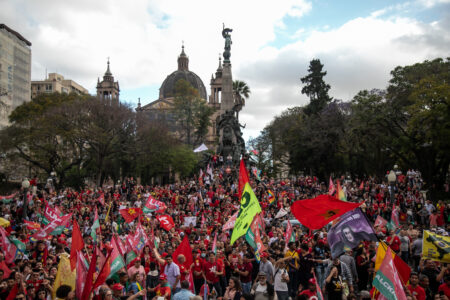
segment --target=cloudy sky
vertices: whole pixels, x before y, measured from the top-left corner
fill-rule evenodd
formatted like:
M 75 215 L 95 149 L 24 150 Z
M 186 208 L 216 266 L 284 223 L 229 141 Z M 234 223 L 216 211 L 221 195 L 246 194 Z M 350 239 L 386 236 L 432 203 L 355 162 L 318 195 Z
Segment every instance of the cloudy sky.
M 100 1 L 84 0 L 71 1 L 61 0 L 0 0 L 0 23 L 4 23 L 32 42 L 32 80 L 44 79 L 45 71 L 59 73 L 78 82 L 95 94 L 96 79 L 106 71 L 106 58 L 110 56 L 112 73 L 121 85 L 121 100 L 135 105 L 139 96 L 143 105 L 157 99 L 159 88 L 165 77 L 176 69 L 182 41 L 190 60 L 190 69 L 202 78 L 209 93 L 209 79 L 217 67 L 219 54 L 223 51 L 224 40 L 221 36 L 222 23 L 233 29 L 232 62 L 234 79 L 246 81 L 253 92 L 241 115 L 241 122 L 246 124 L 245 137 L 256 136 L 273 117 L 288 107 L 306 104 L 308 99 L 300 93 L 301 86 L 299 78 L 305 75 L 310 60 L 318 57 L 328 73 L 325 79 L 331 86 L 330 96 L 348 101 L 361 89 L 386 88 L 390 70 L 397 66 L 450 55 L 450 0 L 416 0 L 406 1 L 384 0 L 232 0 L 224 1 L 202 0 L 104 0 Z

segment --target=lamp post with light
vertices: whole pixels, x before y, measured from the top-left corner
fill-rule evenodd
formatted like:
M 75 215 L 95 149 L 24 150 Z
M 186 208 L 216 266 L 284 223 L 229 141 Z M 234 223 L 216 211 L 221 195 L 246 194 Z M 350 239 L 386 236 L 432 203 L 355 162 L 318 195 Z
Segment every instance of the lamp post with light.
M 23 219 L 25 220 L 27 216 L 28 200 L 27 194 L 28 192 L 28 188 L 30 187 L 30 183 L 28 179 L 26 177 L 22 182 L 22 187 L 24 192 L 23 201 Z
M 390 189 L 390 204 L 394 203 L 394 190 L 397 177 L 394 170 L 391 170 L 388 175 L 387 177 Z

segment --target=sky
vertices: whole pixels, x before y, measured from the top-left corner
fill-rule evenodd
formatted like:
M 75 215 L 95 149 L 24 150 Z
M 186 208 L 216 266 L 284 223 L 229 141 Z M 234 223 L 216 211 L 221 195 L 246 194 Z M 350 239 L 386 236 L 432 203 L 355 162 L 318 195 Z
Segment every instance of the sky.
M 224 42 L 221 33 L 223 24 L 233 29 L 231 56 L 233 79 L 245 81 L 251 89 L 251 95 L 240 115 L 240 121 L 245 125 L 244 138 L 256 137 L 273 118 L 287 108 L 308 104 L 308 98 L 302 94 L 300 78 L 306 75 L 309 63 L 314 58 L 320 59 L 327 73 L 325 80 L 331 87 L 329 95 L 347 102 L 360 90 L 387 87 L 391 71 L 397 66 L 403 66 L 450 55 L 450 0 L 413 0 L 409 1 L 379 0 L 250 0 L 243 1 L 186 0 L 105 0 L 101 1 L 83 0 L 71 1 L 59 0 L 0 0 L 0 21 L 20 33 L 32 43 L 32 80 L 42 80 L 46 73 L 56 72 L 79 83 L 94 94 L 97 78 L 104 75 L 108 56 L 111 63 L 111 70 L 121 89 L 120 100 L 135 106 L 139 97 L 143 106 L 157 99 L 160 86 L 167 75 L 176 70 L 182 42 L 190 61 L 189 68 L 202 78 L 209 96 L 211 75 L 217 69 L 219 55 L 223 52 Z

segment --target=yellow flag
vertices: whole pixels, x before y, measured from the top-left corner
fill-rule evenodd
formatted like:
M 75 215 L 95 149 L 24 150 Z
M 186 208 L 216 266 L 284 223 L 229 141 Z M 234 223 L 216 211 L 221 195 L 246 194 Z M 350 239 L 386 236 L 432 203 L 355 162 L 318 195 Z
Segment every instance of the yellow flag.
M 447 263 L 450 263 L 450 237 L 446 236 L 442 236 L 431 232 L 424 229 L 423 240 L 423 246 L 422 248 L 423 258 L 428 258 L 435 261 L 439 261 Z
M 60 261 L 58 265 L 58 268 L 53 287 L 52 295 L 52 299 L 56 299 L 56 292 L 58 288 L 62 285 L 68 285 L 72 287 L 72 291 L 75 291 L 76 275 L 76 270 L 75 268 L 72 272 L 71 269 L 70 262 L 67 256 L 67 255 L 64 254 L 60 256 Z
M 109 206 L 106 217 L 105 218 L 105 223 L 109 222 L 108 221 L 108 219 L 111 207 L 112 201 L 110 201 Z
M 242 191 L 242 197 L 241 197 L 239 213 L 237 217 L 231 238 L 231 245 L 240 237 L 246 234 L 256 214 L 261 213 L 261 208 L 257 199 L 251 187 L 247 181 Z

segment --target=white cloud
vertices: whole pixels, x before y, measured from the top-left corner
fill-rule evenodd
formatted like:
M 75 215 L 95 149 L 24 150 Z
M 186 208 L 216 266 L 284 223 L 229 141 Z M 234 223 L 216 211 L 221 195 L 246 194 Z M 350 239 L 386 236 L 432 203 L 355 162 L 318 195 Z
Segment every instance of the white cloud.
M 340 27 L 332 30 L 311 32 L 306 39 L 288 45 L 280 49 L 264 48 L 255 57 L 237 70 L 238 77 L 247 80 L 252 88 L 252 97 L 247 103 L 242 116 L 242 122 L 248 123 L 248 132 L 247 137 L 253 135 L 256 130 L 260 130 L 276 115 L 289 106 L 306 104 L 309 100 L 300 92 L 301 88 L 300 77 L 306 75 L 309 62 L 312 58 L 319 58 L 328 73 L 324 80 L 331 85 L 330 95 L 338 99 L 349 100 L 361 89 L 383 88 L 387 86 L 391 70 L 399 65 L 407 65 L 438 57 L 446 57 L 450 48 L 449 15 L 437 22 L 425 23 L 412 19 L 398 17 L 386 19 L 377 18 L 373 16 L 351 20 Z M 262 116 L 256 119 L 251 118 L 252 115 Z M 258 90 L 264 86 L 264 91 Z

